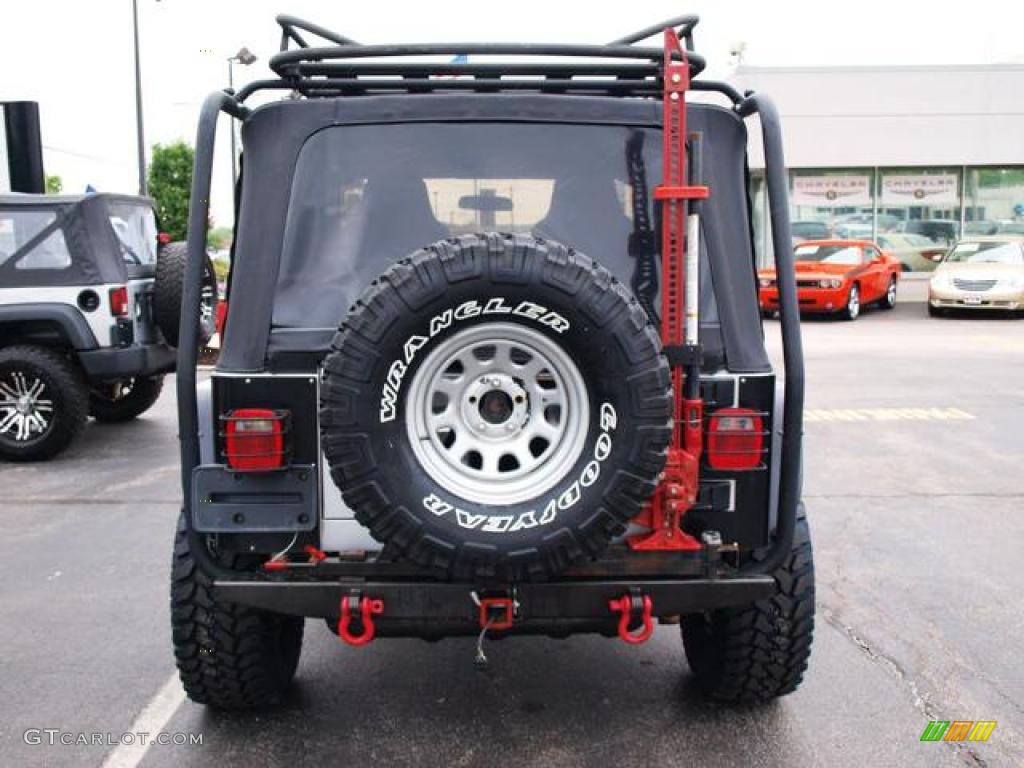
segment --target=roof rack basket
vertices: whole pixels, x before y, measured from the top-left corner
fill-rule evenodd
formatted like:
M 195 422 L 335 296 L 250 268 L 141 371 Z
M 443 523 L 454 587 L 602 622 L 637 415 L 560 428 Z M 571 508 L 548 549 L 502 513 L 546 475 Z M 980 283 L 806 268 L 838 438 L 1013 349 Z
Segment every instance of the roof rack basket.
M 280 79 L 253 82 L 237 93 L 240 101 L 259 89 L 286 89 L 310 98 L 382 93 L 481 92 L 489 93 L 505 91 L 559 93 L 582 95 L 659 97 L 662 92 L 663 48 L 638 45 L 671 27 L 685 43 L 692 78 L 705 68 L 705 60 L 693 51 L 693 31 L 699 20 L 695 15 L 680 16 L 634 32 L 603 45 L 511 43 L 454 43 L 363 45 L 348 37 L 290 15 L 279 15 L 276 19 L 281 28 L 280 52 L 271 58 L 270 67 Z

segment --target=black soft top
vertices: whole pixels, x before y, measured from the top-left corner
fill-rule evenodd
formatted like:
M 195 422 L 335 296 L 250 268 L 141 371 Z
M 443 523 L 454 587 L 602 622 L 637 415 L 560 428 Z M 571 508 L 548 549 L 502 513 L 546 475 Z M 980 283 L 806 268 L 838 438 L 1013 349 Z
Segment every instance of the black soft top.
M 304 145 L 317 134 L 332 127 L 427 123 L 523 123 L 636 127 L 658 131 L 661 127 L 661 102 L 655 99 L 551 94 L 481 93 L 434 93 L 285 100 L 262 106 L 247 116 L 242 127 L 244 161 L 230 290 L 231 314 L 218 368 L 227 371 L 256 371 L 271 368 L 305 367 L 327 351 L 334 328 L 276 328 L 273 321 L 276 296 L 297 164 Z M 702 341 L 707 354 L 707 368 L 726 364 L 734 372 L 768 371 L 771 367 L 765 353 L 758 310 L 746 163 L 747 132 L 737 112 L 705 102 L 688 104 L 688 130 L 702 132 L 704 182 L 712 189 L 702 220 L 701 254 L 704 265 L 701 283 L 702 305 L 712 308 L 702 319 Z M 369 281 L 361 278 L 329 293 L 314 279 L 301 299 L 309 306 L 328 301 L 338 308 L 339 319 Z M 628 286 L 635 264 L 623 242 L 621 248 L 597 258 Z M 374 271 L 382 272 L 396 259 L 390 257 Z M 652 186 L 660 182 L 659 166 L 655 175 L 647 180 Z
M 139 268 L 127 265 L 122 255 L 122 246 L 111 224 L 110 215 L 114 208 L 125 205 L 153 208 L 153 201 L 146 197 L 106 193 L 93 193 L 82 195 L 42 195 L 7 193 L 0 195 L 0 218 L 6 212 L 16 214 L 5 218 L 15 218 L 18 212 L 53 211 L 54 217 L 15 252 L 0 254 L 0 287 L 21 287 L 55 285 L 97 285 L 123 282 L 130 277 L 141 276 L 152 271 L 151 265 Z M 61 232 L 71 262 L 63 268 L 25 268 L 22 258 L 46 242 L 57 231 Z

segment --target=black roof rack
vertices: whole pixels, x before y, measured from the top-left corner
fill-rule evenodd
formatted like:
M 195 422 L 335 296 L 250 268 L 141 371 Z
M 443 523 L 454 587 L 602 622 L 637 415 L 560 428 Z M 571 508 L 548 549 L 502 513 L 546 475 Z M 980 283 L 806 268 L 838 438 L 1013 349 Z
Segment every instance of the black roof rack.
M 692 78 L 704 70 L 705 60 L 693 52 L 693 30 L 699 20 L 695 15 L 678 16 L 602 45 L 507 43 L 454 43 L 363 45 L 343 35 L 290 15 L 280 15 L 276 19 L 282 30 L 280 52 L 271 58 L 270 67 L 280 79 L 252 82 L 237 93 L 240 102 L 259 89 L 287 89 L 309 98 L 396 92 L 421 93 L 461 91 L 484 92 L 521 91 L 620 96 L 661 96 L 664 47 L 644 47 L 637 44 L 671 27 L 685 43 Z M 313 46 L 308 41 L 313 37 L 330 45 Z M 426 57 L 449 57 L 447 61 L 422 60 Z

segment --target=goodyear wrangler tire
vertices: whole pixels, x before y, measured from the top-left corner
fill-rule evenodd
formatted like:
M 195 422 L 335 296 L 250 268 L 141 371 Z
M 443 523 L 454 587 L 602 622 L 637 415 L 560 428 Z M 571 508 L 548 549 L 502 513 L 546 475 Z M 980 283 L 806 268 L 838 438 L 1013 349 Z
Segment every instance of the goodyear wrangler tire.
M 342 324 L 324 366 L 321 406 L 324 451 L 345 501 L 374 536 L 411 561 L 456 579 L 544 579 L 583 557 L 599 554 L 638 512 L 655 487 L 670 437 L 671 399 L 669 373 L 658 336 L 640 305 L 604 268 L 559 243 L 489 233 L 439 242 L 396 264 L 368 288 Z

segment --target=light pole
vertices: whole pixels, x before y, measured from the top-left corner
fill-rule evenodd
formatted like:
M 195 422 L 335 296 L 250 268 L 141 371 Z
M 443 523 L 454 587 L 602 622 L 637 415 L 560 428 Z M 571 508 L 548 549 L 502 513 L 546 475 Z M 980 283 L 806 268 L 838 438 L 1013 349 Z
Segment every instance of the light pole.
M 147 195 L 146 171 L 142 92 L 137 0 L 132 0 L 133 24 L 136 103 L 138 181 L 139 195 Z
M 233 92 L 234 88 L 233 83 L 233 65 L 236 61 L 241 64 L 246 66 L 250 65 L 256 61 L 258 57 L 247 48 L 243 46 L 234 56 L 227 58 L 228 70 L 229 89 Z M 237 166 L 236 137 L 234 121 L 232 119 L 230 134 L 230 143 L 232 182 L 232 191 L 237 183 Z

